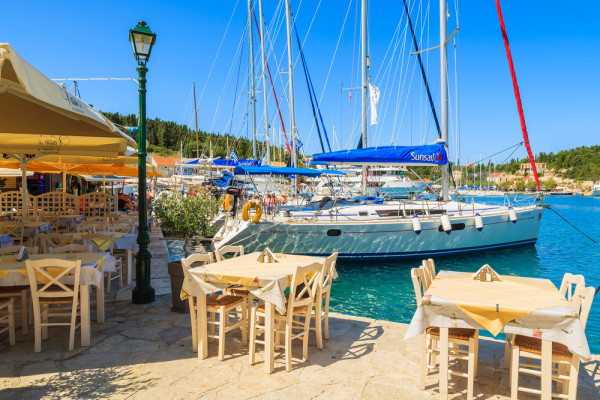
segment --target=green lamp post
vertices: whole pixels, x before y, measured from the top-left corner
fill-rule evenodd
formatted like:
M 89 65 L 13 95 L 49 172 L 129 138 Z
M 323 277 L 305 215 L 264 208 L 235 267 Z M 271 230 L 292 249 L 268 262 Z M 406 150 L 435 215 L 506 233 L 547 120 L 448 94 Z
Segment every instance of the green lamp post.
M 155 292 L 151 285 L 150 261 L 152 256 L 148 249 L 150 241 L 148 230 L 146 186 L 146 74 L 148 70 L 146 66 L 153 46 L 155 42 L 156 36 L 150 29 L 144 21 L 140 21 L 135 28 L 129 31 L 129 39 L 132 45 L 134 55 L 138 63 L 137 70 L 139 74 L 139 86 L 138 90 L 139 96 L 138 145 L 138 196 L 139 226 L 137 240 L 139 250 L 136 256 L 136 285 L 132 292 L 132 302 L 136 304 L 147 304 L 155 301 Z

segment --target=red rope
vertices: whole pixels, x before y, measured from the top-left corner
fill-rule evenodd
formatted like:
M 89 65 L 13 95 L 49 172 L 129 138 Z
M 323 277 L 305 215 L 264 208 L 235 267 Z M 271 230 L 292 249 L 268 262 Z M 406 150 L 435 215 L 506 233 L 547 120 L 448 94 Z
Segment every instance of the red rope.
M 520 94 L 513 62 L 510 49 L 507 35 L 502 13 L 499 0 L 496 0 L 496 5 L 503 37 L 505 47 L 512 79 L 514 92 L 518 108 L 524 141 L 528 154 L 532 168 L 538 192 L 540 191 L 540 187 L 538 175 L 533 154 L 532 153 L 530 145 L 523 111 Z
M 286 147 L 289 154 L 291 154 L 291 149 L 287 137 L 284 123 L 282 117 L 277 97 L 274 87 L 270 71 L 267 60 L 265 60 L 265 64 L 266 64 L 269 77 L 277 108 L 284 135 L 286 143 Z M 255 12 L 253 9 L 253 14 L 256 27 L 258 31 L 259 42 L 262 42 L 262 40 Z M 251 78 L 254 79 L 254 77 Z M 263 89 L 266 90 L 266 88 Z

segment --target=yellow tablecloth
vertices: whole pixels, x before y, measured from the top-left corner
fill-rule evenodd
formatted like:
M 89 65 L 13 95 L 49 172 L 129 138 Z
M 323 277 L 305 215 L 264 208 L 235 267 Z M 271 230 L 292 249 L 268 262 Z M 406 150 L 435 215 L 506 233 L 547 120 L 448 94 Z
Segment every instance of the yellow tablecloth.
M 94 242 L 98 245 L 99 245 L 102 251 L 106 251 L 109 247 L 109 243 L 105 243 L 103 240 L 99 239 L 95 239 Z M 110 233 L 113 235 L 113 239 L 117 239 L 122 237 L 125 233 L 117 232 L 107 232 L 101 231 L 103 232 L 96 232 L 98 233 L 107 234 L 105 233 Z M 83 235 L 82 233 L 74 233 L 73 235 L 73 239 L 76 239 L 81 240 L 81 239 Z
M 550 281 L 508 276 L 502 276 L 501 281 L 483 282 L 473 279 L 471 273 L 455 273 L 451 274 L 438 274 L 426 294 L 424 302 L 428 299 L 427 295 L 434 295 L 445 299 L 453 303 L 470 317 L 496 336 L 501 331 L 506 323 L 515 319 L 528 315 L 538 309 L 565 306 L 569 305 L 568 301 L 560 295 L 556 287 Z

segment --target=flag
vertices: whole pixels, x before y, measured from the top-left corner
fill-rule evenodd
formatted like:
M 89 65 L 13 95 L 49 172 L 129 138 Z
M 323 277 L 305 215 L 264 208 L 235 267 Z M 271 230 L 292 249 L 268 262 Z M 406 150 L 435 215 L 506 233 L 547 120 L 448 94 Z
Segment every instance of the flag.
M 302 148 L 303 144 L 299 138 L 299 137 L 296 133 L 295 137 L 296 145 L 296 149 L 297 151 Z
M 373 85 L 369 83 L 370 104 L 371 110 L 371 125 L 377 124 L 378 122 L 377 106 L 380 94 L 380 90 L 376 87 Z
M 265 150 L 263 149 L 262 155 L 258 163 L 258 166 L 261 166 L 263 162 L 265 154 Z
M 230 154 L 231 159 L 233 159 L 236 163 L 238 160 L 238 158 L 235 152 L 235 150 L 232 150 Z

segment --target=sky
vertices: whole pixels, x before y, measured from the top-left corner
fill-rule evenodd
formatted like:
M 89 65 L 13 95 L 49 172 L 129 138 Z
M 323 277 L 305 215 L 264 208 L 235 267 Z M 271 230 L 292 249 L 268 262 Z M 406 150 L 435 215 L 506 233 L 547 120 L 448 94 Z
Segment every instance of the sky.
M 8 42 L 21 56 L 50 78 L 137 78 L 136 66 L 127 33 L 141 19 L 158 35 L 148 66 L 148 116 L 194 126 L 192 82 L 196 85 L 199 130 L 251 137 L 246 0 L 208 1 L 156 1 L 51 2 L 32 1 L 7 3 L 0 31 L 0 42 Z M 597 121 L 600 87 L 600 31 L 596 28 L 600 2 L 591 0 L 578 2 L 501 0 L 533 153 L 550 152 L 600 143 L 600 129 Z M 464 162 L 496 155 L 498 164 L 511 155 L 512 150 L 500 152 L 522 141 L 521 128 L 494 0 L 449 0 L 448 35 L 458 26 L 459 32 L 448 46 L 450 117 L 450 160 Z M 291 0 L 291 7 L 327 133 L 333 149 L 355 148 L 360 135 L 360 91 L 349 89 L 360 86 L 360 0 Z M 380 89 L 378 125 L 369 125 L 369 145 L 433 143 L 438 136 L 427 100 L 407 25 L 402 1 L 370 1 L 369 12 L 369 32 L 370 82 Z M 282 0 L 263 0 L 267 58 L 285 126 L 289 133 L 288 77 L 285 17 Z M 100 110 L 124 114 L 137 113 L 138 99 L 135 81 L 82 81 L 78 82 L 82 99 Z M 298 133 L 306 154 L 322 152 L 295 37 L 292 43 L 295 110 Z M 439 2 L 407 0 L 421 50 L 439 45 Z M 256 104 L 256 123 L 259 140 L 265 139 L 260 42 L 254 25 Z M 440 107 L 439 49 L 421 53 L 438 115 Z M 269 83 L 267 106 L 273 141 L 281 140 L 281 125 Z M 523 146 L 511 156 L 526 157 Z M 253 3 L 258 18 L 257 0 Z

